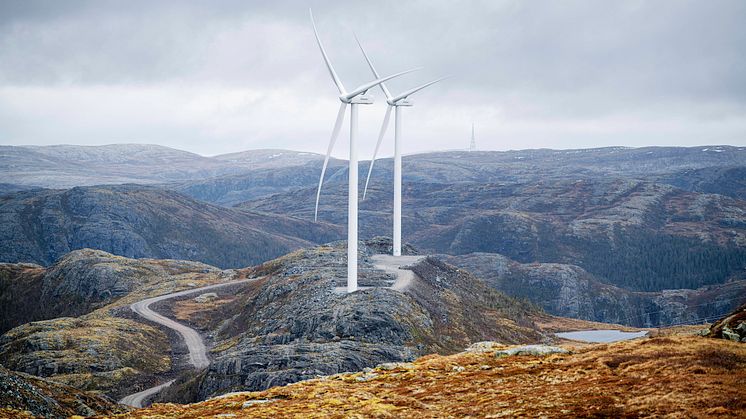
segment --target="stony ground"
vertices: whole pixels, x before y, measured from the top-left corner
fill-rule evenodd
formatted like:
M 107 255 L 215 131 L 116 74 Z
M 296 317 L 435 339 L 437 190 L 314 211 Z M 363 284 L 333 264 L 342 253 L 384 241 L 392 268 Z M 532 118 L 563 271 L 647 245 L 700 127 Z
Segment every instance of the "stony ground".
M 496 356 L 493 347 L 483 352 L 466 352 L 448 356 L 429 355 L 411 363 L 383 365 L 366 372 L 343 374 L 301 382 L 260 392 L 239 393 L 190 405 L 161 404 L 117 416 L 132 418 L 157 418 L 244 417 L 261 418 L 280 417 L 468 417 L 630 417 L 653 416 L 688 417 L 746 417 L 746 345 L 703 337 L 670 336 L 575 348 L 576 353 L 541 356 Z
M 97 414 L 109 414 L 127 411 L 125 407 L 118 405 L 111 399 L 82 391 L 76 388 L 31 375 L 10 371 L 0 366 L 0 418 L 43 417 L 59 418 L 74 415 L 82 415 L 89 416 Z

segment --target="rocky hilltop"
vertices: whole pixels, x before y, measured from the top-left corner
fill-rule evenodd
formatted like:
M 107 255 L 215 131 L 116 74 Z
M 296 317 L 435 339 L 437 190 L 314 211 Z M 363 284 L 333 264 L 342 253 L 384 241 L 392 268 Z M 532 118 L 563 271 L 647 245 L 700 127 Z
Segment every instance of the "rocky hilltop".
M 512 343 L 540 341 L 544 337 L 533 324 L 533 318 L 540 313 L 535 308 L 494 291 L 467 272 L 432 258 L 425 258 L 410 268 L 415 274 L 415 282 L 400 292 L 389 288 L 393 278 L 374 267 L 369 249 L 361 242 L 361 291 L 351 294 L 335 291 L 335 287 L 342 285 L 345 269 L 345 242 L 338 242 L 330 245 L 301 250 L 257 267 L 249 273 L 258 279 L 224 306 L 211 306 L 207 310 L 219 310 L 225 320 L 201 325 L 204 330 L 215 330 L 214 358 L 207 370 L 195 378 L 185 378 L 182 386 L 176 386 L 164 392 L 163 399 L 197 400 L 239 389 L 262 389 L 313 377 L 345 371 L 355 371 L 383 362 L 406 361 L 427 353 L 453 353 L 476 341 L 489 339 Z M 191 391 L 192 398 L 184 397 Z
M 128 257 L 172 258 L 199 261 L 224 268 L 249 266 L 281 255 L 298 248 L 339 238 L 340 228 L 322 223 L 313 223 L 292 217 L 229 209 L 197 201 L 175 192 L 153 187 L 131 185 L 78 187 L 67 190 L 34 190 L 0 197 L 0 262 L 31 262 L 47 266 L 72 249 L 93 248 Z

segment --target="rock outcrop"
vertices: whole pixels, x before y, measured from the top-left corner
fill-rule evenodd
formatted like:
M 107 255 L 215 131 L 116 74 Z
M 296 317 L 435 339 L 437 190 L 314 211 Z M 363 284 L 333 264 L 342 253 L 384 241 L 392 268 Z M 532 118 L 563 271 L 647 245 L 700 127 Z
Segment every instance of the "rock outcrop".
M 0 364 L 13 370 L 48 378 L 84 390 L 100 392 L 116 399 L 129 393 L 129 389 L 144 383 L 152 382 L 171 370 L 171 348 L 167 335 L 154 327 L 126 319 L 112 318 L 97 319 L 85 316 L 81 318 L 62 318 L 30 323 L 15 328 L 0 337 Z
M 731 313 L 714 323 L 710 328 L 707 336 L 715 338 L 725 339 L 737 342 L 746 343 L 746 303 L 744 303 Z
M 26 374 L 10 371 L 0 365 L 0 417 L 17 418 L 31 417 L 42 418 L 61 418 L 76 415 L 82 416 L 105 415 L 127 412 L 125 408 L 108 398 L 79 390 L 73 387 Z

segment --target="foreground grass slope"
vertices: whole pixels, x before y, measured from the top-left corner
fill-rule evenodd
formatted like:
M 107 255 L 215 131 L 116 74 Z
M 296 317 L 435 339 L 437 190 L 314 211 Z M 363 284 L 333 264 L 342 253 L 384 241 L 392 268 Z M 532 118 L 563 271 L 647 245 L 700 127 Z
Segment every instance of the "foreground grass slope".
M 518 356 L 498 357 L 492 350 L 480 353 L 466 352 L 449 356 L 429 355 L 411 363 L 381 366 L 368 372 L 336 375 L 257 392 L 234 394 L 191 405 L 160 404 L 118 416 L 132 418 L 198 418 L 220 416 L 261 418 L 288 417 L 416 417 L 420 418 L 545 416 L 554 417 L 617 417 L 662 416 L 709 417 L 720 415 L 735 417 L 743 414 L 746 405 L 746 345 L 727 341 L 688 336 L 673 336 L 641 339 L 613 344 L 598 344 L 576 349 L 576 353 L 542 356 Z

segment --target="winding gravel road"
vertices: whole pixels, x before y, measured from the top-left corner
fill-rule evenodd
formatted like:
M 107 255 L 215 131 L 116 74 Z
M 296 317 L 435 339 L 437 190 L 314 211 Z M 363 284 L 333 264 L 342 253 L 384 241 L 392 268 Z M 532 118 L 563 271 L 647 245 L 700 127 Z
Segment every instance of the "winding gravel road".
M 189 351 L 189 362 L 196 369 L 206 368 L 209 364 L 206 347 L 202 338 L 197 331 L 160 314 L 150 309 L 150 305 L 157 302 L 173 298 L 184 296 L 227 286 L 253 281 L 255 279 L 244 279 L 196 288 L 150 298 L 131 304 L 130 308 L 136 313 L 146 319 L 162 325 L 176 331 L 183 339 Z M 172 384 L 174 379 L 145 390 L 126 396 L 119 401 L 119 403 L 139 408 L 146 399 Z

